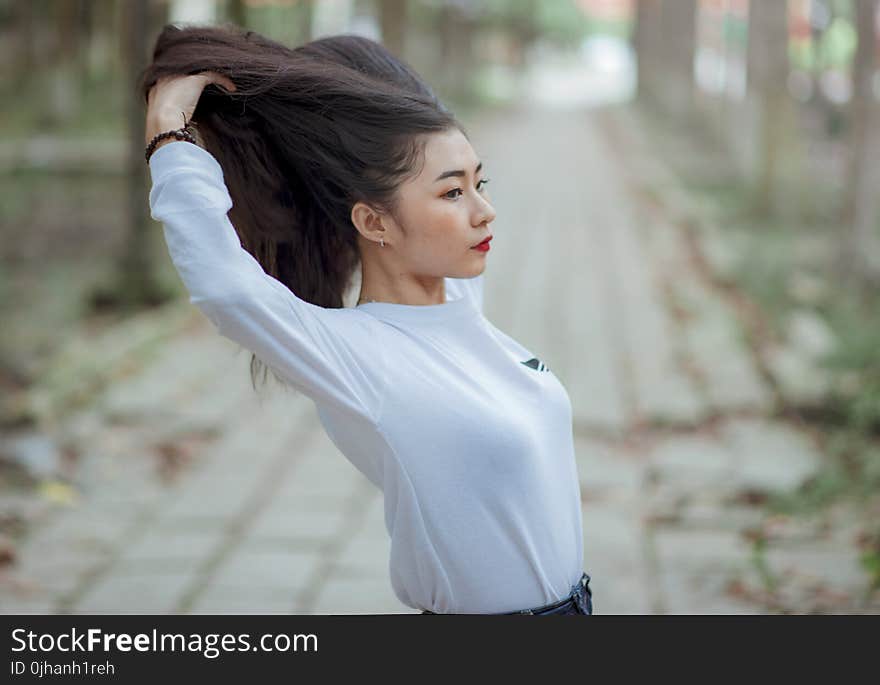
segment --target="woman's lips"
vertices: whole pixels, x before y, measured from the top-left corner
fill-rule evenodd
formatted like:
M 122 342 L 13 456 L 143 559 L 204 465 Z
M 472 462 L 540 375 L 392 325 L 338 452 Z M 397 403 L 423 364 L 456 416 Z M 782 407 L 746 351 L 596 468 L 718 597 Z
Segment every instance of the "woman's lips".
M 471 248 L 482 251 L 489 251 L 490 247 L 489 243 L 492 239 L 492 236 L 489 236 L 486 240 Z

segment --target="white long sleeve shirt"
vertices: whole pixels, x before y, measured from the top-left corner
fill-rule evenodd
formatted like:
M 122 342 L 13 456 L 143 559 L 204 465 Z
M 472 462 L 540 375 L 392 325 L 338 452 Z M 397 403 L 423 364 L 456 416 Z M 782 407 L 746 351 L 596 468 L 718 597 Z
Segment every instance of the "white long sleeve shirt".
M 385 524 L 391 540 L 389 569 L 393 591 L 404 605 L 437 613 L 499 613 L 544 605 L 564 598 L 584 572 L 580 493 L 574 454 L 570 400 L 560 381 L 536 355 L 493 326 L 483 315 L 482 275 L 471 279 L 446 278 L 446 303 L 422 306 L 375 302 L 337 309 L 320 307 L 303 300 L 265 271 L 243 247 L 226 213 L 233 207 L 219 163 L 208 151 L 184 140 L 159 147 L 149 161 L 153 185 L 149 197 L 152 218 L 161 221 L 170 256 L 190 295 L 190 301 L 201 309 L 222 335 L 250 350 L 314 402 L 325 431 L 344 456 L 384 493 Z

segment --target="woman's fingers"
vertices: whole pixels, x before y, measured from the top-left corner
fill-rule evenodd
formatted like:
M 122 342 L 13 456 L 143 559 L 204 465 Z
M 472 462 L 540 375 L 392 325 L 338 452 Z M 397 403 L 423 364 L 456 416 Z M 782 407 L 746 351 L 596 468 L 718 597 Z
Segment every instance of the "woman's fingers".
M 204 72 L 204 76 L 206 77 L 208 83 L 215 83 L 221 86 L 230 92 L 236 92 L 236 86 L 229 77 L 215 72 Z

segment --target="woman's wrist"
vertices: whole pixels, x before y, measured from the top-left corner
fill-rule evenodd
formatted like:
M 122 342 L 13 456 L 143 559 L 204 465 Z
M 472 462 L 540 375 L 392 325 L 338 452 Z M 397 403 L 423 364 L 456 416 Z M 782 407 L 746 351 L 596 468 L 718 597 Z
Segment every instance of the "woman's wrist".
M 180 129 L 184 127 L 184 122 L 183 115 L 179 113 L 177 115 L 159 114 L 147 117 L 145 132 L 145 145 L 148 145 L 157 134 Z M 157 143 L 157 147 L 167 140 L 170 139 L 166 139 Z M 169 140 L 177 140 L 173 138 Z
M 153 149 L 153 153 L 163 146 L 170 143 L 175 142 L 180 142 L 177 138 L 173 137 L 169 137 L 171 138 L 166 138 L 161 140 L 157 142 Z

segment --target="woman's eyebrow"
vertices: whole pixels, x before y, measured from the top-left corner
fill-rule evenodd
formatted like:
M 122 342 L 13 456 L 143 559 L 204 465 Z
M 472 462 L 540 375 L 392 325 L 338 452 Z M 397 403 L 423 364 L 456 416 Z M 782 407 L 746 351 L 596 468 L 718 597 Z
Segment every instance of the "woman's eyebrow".
M 465 170 L 450 170 L 442 173 L 435 179 L 435 183 L 448 177 L 455 176 L 465 176 Z M 475 169 L 474 173 L 478 173 L 482 167 L 482 162 L 479 162 Z

